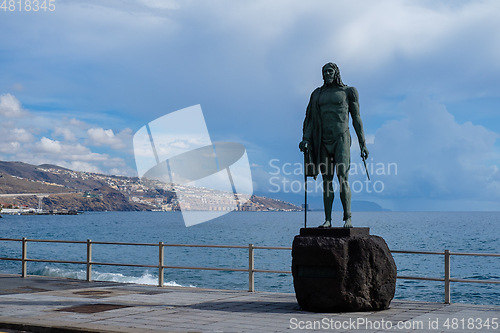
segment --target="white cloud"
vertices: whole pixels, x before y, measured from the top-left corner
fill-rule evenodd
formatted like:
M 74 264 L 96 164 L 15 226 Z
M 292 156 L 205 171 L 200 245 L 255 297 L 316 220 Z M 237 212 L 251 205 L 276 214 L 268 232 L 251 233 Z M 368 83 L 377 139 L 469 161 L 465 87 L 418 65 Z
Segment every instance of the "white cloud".
M 3 143 L 5 142 L 0 142 L 0 152 L 4 154 L 12 154 L 20 152 L 21 144 L 18 142 L 9 142 Z
M 25 130 L 26 129 L 18 128 L 12 128 L 0 127 L 0 142 L 7 143 L 24 143 L 36 141 L 33 135 Z
M 81 171 L 97 173 L 103 173 L 103 170 L 97 166 L 95 164 L 82 161 L 69 161 L 71 162 L 65 161 L 62 161 L 58 162 L 58 165 L 65 167 L 69 169 L 77 171 Z
M 88 127 L 88 126 L 85 122 L 78 120 L 74 118 L 70 119 L 72 120 L 69 120 L 68 124 L 72 126 L 84 128 Z
M 61 136 L 67 141 L 75 141 L 76 139 L 75 133 L 68 128 L 64 128 L 62 127 L 56 126 L 54 130 L 53 135 L 55 137 Z
M 88 148 L 84 146 L 79 143 L 67 143 L 49 139 L 45 137 L 43 137 L 32 146 L 24 146 L 29 149 L 30 148 L 33 153 L 44 154 L 47 156 L 50 156 L 68 160 L 97 161 L 103 161 L 109 158 L 109 156 L 105 154 L 100 154 L 94 153 Z
M 454 30 L 457 21 L 462 21 L 453 10 L 440 10 L 427 8 L 414 2 L 404 1 L 380 1 L 376 2 L 368 1 L 361 6 L 344 6 L 338 10 L 346 15 L 342 25 L 335 35 L 336 43 L 335 47 L 342 46 L 334 52 L 339 54 L 342 60 L 362 64 L 366 66 L 376 66 L 398 54 L 403 54 L 412 58 L 420 56 L 431 51 Z
M 126 164 L 122 158 L 118 157 L 112 157 L 107 154 L 101 154 L 93 152 L 88 148 L 78 143 L 67 143 L 42 137 L 40 140 L 33 144 L 26 144 L 14 155 L 15 159 L 21 160 L 27 163 L 38 164 L 43 164 L 45 163 L 59 165 L 77 171 L 85 171 L 101 173 L 110 173 L 114 169 L 120 168 L 122 174 L 130 174 L 135 175 Z M 0 152 L 2 152 L 0 145 Z
M 121 140 L 119 136 L 115 136 L 115 135 L 112 129 L 105 130 L 102 128 L 90 128 L 87 132 L 94 145 L 99 146 L 106 145 L 110 146 L 115 149 L 121 149 L 126 147 L 126 144 Z
M 482 198 L 487 201 L 500 201 L 500 182 L 496 163 L 500 163 L 500 155 L 495 145 L 500 135 L 481 126 L 466 122 L 460 125 L 444 106 L 426 97 L 417 97 L 413 96 L 400 104 L 406 115 L 405 119 L 387 122 L 376 132 L 373 144 L 368 146 L 374 163 L 397 163 L 398 174 L 390 176 L 372 176 L 372 181 L 380 180 L 385 183 L 385 191 L 379 195 L 384 196 L 414 198 L 437 198 L 446 200 L 474 198 Z
M 170 146 L 176 148 L 186 149 L 190 147 L 191 146 L 187 143 L 183 141 L 179 140 L 176 141 L 171 143 L 170 142 Z
M 29 113 L 23 109 L 22 110 L 21 104 L 17 98 L 9 93 L 0 96 L 0 115 L 10 118 L 18 118 L 26 116 Z
M 366 134 L 365 132 L 365 140 L 366 144 L 373 144 L 375 139 L 375 135 L 371 134 Z M 355 147 L 358 147 L 358 151 L 359 149 L 359 147 L 357 146 Z
M 36 142 L 33 148 L 33 152 L 38 153 L 44 153 L 57 154 L 63 152 L 62 144 L 58 141 L 52 140 L 45 137 L 42 137 L 40 141 Z
M 304 30 L 316 42 L 317 48 L 309 55 L 304 54 L 312 63 L 334 61 L 355 72 L 376 72 L 386 65 L 390 66 L 392 61 L 408 60 L 413 62 L 444 54 L 462 59 L 473 55 L 487 58 L 487 62 L 495 62 L 497 69 L 500 65 L 499 50 L 496 46 L 500 40 L 500 23 L 497 19 L 500 9 L 500 3 L 493 1 L 474 1 L 457 3 L 413 1 L 396 1 L 392 0 L 368 1 L 338 1 L 334 2 L 308 1 L 308 6 L 295 14 L 299 23 L 304 16 L 313 16 L 316 21 Z M 256 23 L 255 17 L 248 20 Z
M 0 127 L 5 128 L 15 128 L 17 123 L 12 120 L 8 120 L 2 119 L 2 121 L 0 123 Z

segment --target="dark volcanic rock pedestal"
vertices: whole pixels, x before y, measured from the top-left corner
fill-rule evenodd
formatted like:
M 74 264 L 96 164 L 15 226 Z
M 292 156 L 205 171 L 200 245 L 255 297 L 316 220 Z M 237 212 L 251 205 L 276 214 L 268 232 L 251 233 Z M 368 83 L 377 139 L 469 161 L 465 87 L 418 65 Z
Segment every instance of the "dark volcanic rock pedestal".
M 369 235 L 369 228 L 302 228 L 299 235 L 295 236 L 292 248 L 292 271 L 296 296 L 298 303 L 303 310 L 317 312 L 345 312 L 382 310 L 387 309 L 395 293 L 397 269 L 394 260 L 384 239 L 378 236 Z

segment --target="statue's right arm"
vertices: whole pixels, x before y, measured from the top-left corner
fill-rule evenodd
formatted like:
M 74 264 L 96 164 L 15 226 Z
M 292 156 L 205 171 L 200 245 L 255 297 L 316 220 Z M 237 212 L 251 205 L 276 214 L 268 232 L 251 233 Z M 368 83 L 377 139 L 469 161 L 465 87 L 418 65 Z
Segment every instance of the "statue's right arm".
M 359 100 L 359 96 L 357 90 L 353 87 L 349 87 L 348 93 L 349 101 L 349 111 L 351 115 L 352 119 L 353 126 L 356 132 L 361 152 L 361 157 L 365 160 L 368 158 L 369 152 L 366 146 L 365 136 L 364 134 L 363 123 L 361 119 L 360 113 Z

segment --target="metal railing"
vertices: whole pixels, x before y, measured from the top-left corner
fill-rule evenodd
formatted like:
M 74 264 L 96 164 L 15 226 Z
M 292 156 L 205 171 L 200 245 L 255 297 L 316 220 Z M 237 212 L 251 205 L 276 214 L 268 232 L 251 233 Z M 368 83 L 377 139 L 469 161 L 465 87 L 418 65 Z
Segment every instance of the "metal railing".
M 500 257 L 500 254 L 484 253 L 474 253 L 452 252 L 448 250 L 444 250 L 444 252 L 416 251 L 409 251 L 391 250 L 391 253 L 416 254 L 439 255 L 444 255 L 444 278 L 427 277 L 405 276 L 398 276 L 397 279 L 420 280 L 435 281 L 439 281 L 444 282 L 444 289 L 445 303 L 450 305 L 451 299 L 451 293 L 450 284 L 451 282 L 472 283 L 497 284 L 500 284 L 500 281 L 496 280 L 461 279 L 455 278 L 451 278 L 450 260 L 452 255 L 457 256 L 473 256 L 496 257 Z
M 291 271 L 278 270 L 256 269 L 254 259 L 254 250 L 258 249 L 277 250 L 291 250 L 292 247 L 254 246 L 252 243 L 247 246 L 225 245 L 176 244 L 166 244 L 162 242 L 156 243 L 97 242 L 89 240 L 84 241 L 49 240 L 31 239 L 24 238 L 20 239 L 0 238 L 0 241 L 11 241 L 22 242 L 22 247 L 21 258 L 16 258 L 0 257 L 0 260 L 16 261 L 20 261 L 22 268 L 21 277 L 27 277 L 27 262 L 34 262 L 56 263 L 73 264 L 81 264 L 86 265 L 86 281 L 92 281 L 92 265 L 133 267 L 158 268 L 158 286 L 164 286 L 164 269 L 171 269 L 206 270 L 244 272 L 248 272 L 248 282 L 249 286 L 248 291 L 255 292 L 254 279 L 254 273 L 270 273 L 291 274 Z M 164 247 L 184 247 L 207 248 L 248 249 L 248 268 L 208 267 L 178 266 L 164 265 Z M 92 261 L 92 244 L 110 245 L 158 247 L 158 265 L 100 262 Z M 444 282 L 445 303 L 449 304 L 451 300 L 450 282 L 472 283 L 500 284 L 499 280 L 478 280 L 451 278 L 450 261 L 450 256 L 473 256 L 500 257 L 500 254 L 484 253 L 472 253 L 450 252 L 448 249 L 443 252 L 417 251 L 391 250 L 391 253 L 406 254 L 444 255 L 444 278 L 430 277 L 406 276 L 397 276 L 398 279 L 434 281 Z M 27 256 L 27 242 L 61 243 L 80 244 L 86 244 L 87 252 L 85 261 L 50 260 L 48 259 L 29 259 Z
M 188 244 L 166 244 L 162 242 L 156 243 L 138 243 L 116 242 L 95 242 L 91 240 L 83 241 L 50 240 L 32 239 L 23 238 L 18 239 L 0 238 L 0 241 L 11 241 L 22 242 L 21 258 L 16 258 L 0 257 L 0 260 L 17 261 L 21 261 L 21 277 L 27 277 L 27 262 L 34 262 L 55 263 L 72 264 L 79 264 L 86 265 L 86 281 L 92 281 L 92 265 L 132 267 L 158 268 L 158 286 L 164 286 L 164 269 L 212 270 L 221 271 L 248 272 L 249 276 L 248 280 L 249 286 L 248 291 L 255 292 L 254 279 L 254 273 L 270 273 L 291 274 L 291 271 L 259 269 L 256 269 L 254 263 L 254 249 L 281 250 L 291 250 L 291 247 L 254 246 L 252 243 L 247 246 L 227 245 L 210 245 Z M 209 248 L 244 249 L 248 249 L 248 268 L 209 267 L 178 266 L 168 265 L 164 264 L 164 247 L 186 247 Z M 158 265 L 120 263 L 100 262 L 92 260 L 92 247 L 94 244 L 107 245 L 140 246 L 158 247 Z M 87 253 L 85 261 L 52 260 L 48 259 L 31 259 L 27 257 L 27 242 L 52 243 L 87 244 Z

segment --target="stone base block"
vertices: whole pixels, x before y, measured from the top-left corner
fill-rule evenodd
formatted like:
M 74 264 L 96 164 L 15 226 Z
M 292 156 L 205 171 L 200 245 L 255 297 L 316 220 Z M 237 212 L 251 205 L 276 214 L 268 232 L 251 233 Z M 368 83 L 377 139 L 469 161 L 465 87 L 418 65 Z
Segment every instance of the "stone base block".
M 301 235 L 295 236 L 292 248 L 292 269 L 296 299 L 303 310 L 317 312 L 339 312 L 370 311 L 387 309 L 395 293 L 397 269 L 394 260 L 384 239 L 378 236 L 369 235 L 369 228 L 309 228 L 301 230 Z

